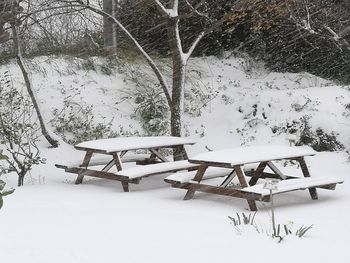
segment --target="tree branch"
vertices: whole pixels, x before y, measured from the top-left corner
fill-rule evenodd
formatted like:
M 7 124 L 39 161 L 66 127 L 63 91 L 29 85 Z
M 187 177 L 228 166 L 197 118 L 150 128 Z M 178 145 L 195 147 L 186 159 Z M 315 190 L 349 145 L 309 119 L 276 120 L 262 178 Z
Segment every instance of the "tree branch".
M 146 60 L 147 62 L 154 72 L 158 80 L 159 81 L 168 103 L 169 107 L 171 107 L 172 103 L 172 102 L 168 86 L 163 75 L 153 60 L 132 35 L 116 18 L 109 14 L 103 11 L 88 4 L 84 4 L 82 0 L 68 1 L 60 0 L 61 2 L 70 3 L 78 3 L 79 5 L 84 7 L 95 13 L 100 15 L 106 17 L 114 22 L 129 38 L 134 44 L 136 47 L 141 53 Z M 160 2 L 157 0 L 153 0 L 158 2 Z

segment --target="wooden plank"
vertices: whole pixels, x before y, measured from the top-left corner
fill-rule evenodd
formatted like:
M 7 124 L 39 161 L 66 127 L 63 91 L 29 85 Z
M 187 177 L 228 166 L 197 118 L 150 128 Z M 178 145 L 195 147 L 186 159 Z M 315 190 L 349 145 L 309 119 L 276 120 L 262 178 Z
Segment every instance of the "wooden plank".
M 240 184 L 242 188 L 248 187 L 248 185 L 245 179 L 244 171 L 242 170 L 240 165 L 238 165 L 234 167 L 234 168 L 238 177 Z M 251 211 L 257 211 L 257 209 L 256 204 L 254 200 L 251 200 L 247 199 L 248 204 Z
M 85 176 L 89 176 L 93 177 L 106 179 L 120 181 L 124 181 L 126 182 L 138 184 L 140 180 L 141 179 L 135 178 L 137 179 L 129 179 L 128 177 L 117 175 L 113 173 L 100 171 L 89 169 L 81 167 L 73 167 L 67 169 L 66 172 L 70 173 L 79 174 L 79 173 L 84 175 Z
M 298 159 L 301 169 L 303 173 L 304 177 L 311 177 L 310 173 L 307 166 L 304 158 L 302 157 Z M 317 200 L 318 198 L 318 196 L 317 191 L 315 187 L 308 189 L 311 197 L 313 200 Z
M 191 163 L 198 164 L 203 165 L 201 164 L 206 164 L 208 166 L 220 167 L 225 168 L 232 168 L 233 170 L 234 166 L 231 165 L 231 164 L 215 162 L 205 161 L 206 162 L 202 161 L 189 159 L 188 161 Z
M 235 197 L 246 199 L 246 200 L 251 201 L 257 200 L 266 202 L 269 201 L 269 197 L 263 197 L 259 194 L 251 193 L 244 192 L 239 189 L 230 188 L 226 188 L 218 186 L 216 186 L 200 183 L 201 184 L 193 183 L 183 183 L 183 184 L 176 182 L 175 181 L 173 185 L 172 183 L 172 187 L 176 188 L 185 189 L 203 192 L 220 195 Z
M 266 167 L 267 166 L 267 162 L 261 162 L 255 171 L 251 179 L 250 178 L 249 184 L 250 186 L 255 185 L 263 172 L 263 171 Z
M 122 164 L 119 153 L 114 153 L 113 155 L 113 159 L 115 164 L 118 171 L 122 170 Z
M 94 152 L 91 150 L 90 150 L 86 152 L 85 156 L 81 165 L 81 167 L 86 167 L 88 166 L 92 156 Z M 75 184 L 81 184 L 83 180 L 84 176 L 82 173 L 78 173 L 78 176 L 75 182 Z
M 204 174 L 208 167 L 207 165 L 203 164 L 204 165 L 200 165 L 195 176 L 193 180 L 198 182 L 199 184 L 202 179 Z M 186 194 L 184 198 L 184 200 L 187 200 L 192 199 L 195 193 L 195 190 L 193 189 L 189 189 Z

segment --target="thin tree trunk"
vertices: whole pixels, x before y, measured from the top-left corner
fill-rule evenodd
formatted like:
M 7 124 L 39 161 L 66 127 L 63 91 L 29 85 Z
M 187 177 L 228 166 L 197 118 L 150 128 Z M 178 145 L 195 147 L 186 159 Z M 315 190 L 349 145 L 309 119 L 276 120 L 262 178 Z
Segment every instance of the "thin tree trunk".
M 15 25 L 12 25 L 12 29 L 14 45 L 16 60 L 22 72 L 23 77 L 25 81 L 26 87 L 33 104 L 36 111 L 37 115 L 40 125 L 42 133 L 45 138 L 50 144 L 53 147 L 58 147 L 58 141 L 56 140 L 51 136 L 46 128 L 44 120 L 41 113 L 40 108 L 35 96 L 30 78 L 29 77 L 27 68 L 23 60 L 21 48 L 20 43 L 20 39 Z
M 184 91 L 186 71 L 186 61 L 183 55 L 180 40 L 178 36 L 178 19 L 173 19 L 169 18 L 167 26 L 167 30 L 173 65 L 172 66 L 173 75 L 172 80 L 172 91 L 171 108 L 170 106 L 171 114 L 171 136 L 182 137 L 183 124 L 182 119 L 184 112 Z M 179 146 L 174 148 L 173 156 L 175 160 L 181 160 L 187 158 L 185 150 L 183 146 Z
M 103 19 L 103 33 L 104 43 L 104 47 L 107 48 L 113 47 L 114 43 L 113 34 L 114 36 L 114 23 L 108 17 L 104 16 Z M 113 0 L 103 0 L 103 11 L 108 14 L 112 15 L 113 13 L 113 6 L 114 6 L 112 1 L 115 1 Z

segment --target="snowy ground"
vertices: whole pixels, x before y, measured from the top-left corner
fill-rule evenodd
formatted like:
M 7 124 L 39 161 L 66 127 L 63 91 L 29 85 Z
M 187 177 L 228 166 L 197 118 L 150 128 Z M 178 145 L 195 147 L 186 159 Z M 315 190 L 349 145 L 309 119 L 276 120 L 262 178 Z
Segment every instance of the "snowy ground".
M 52 263 L 139 262 L 229 262 L 239 261 L 280 262 L 349 262 L 348 245 L 350 241 L 350 213 L 348 208 L 350 200 L 350 185 L 348 181 L 350 164 L 344 152 L 320 153 L 316 156 L 306 158 L 313 176 L 344 176 L 345 183 L 337 186 L 336 191 L 319 190 L 319 200 L 312 201 L 307 191 L 300 191 L 280 195 L 276 199 L 276 214 L 278 223 L 294 222 L 295 227 L 303 225 L 315 225 L 303 238 L 287 237 L 281 244 L 264 234 L 259 234 L 248 228 L 243 228 L 239 235 L 226 216 L 234 216 L 236 212 L 248 212 L 245 200 L 197 193 L 193 200 L 183 202 L 184 190 L 173 189 L 163 182 L 164 175 L 145 179 L 138 185 L 131 185 L 131 193 L 123 193 L 120 183 L 104 180 L 86 178 L 83 185 L 73 185 L 75 176 L 55 168 L 54 164 L 81 156 L 71 146 L 63 145 L 57 149 L 48 149 L 46 143 L 41 143 L 42 155 L 47 159 L 47 164 L 36 167 L 26 179 L 24 187 L 16 189 L 15 193 L 5 198 L 4 206 L 0 213 L 0 257 L 3 262 Z M 269 73 L 258 71 L 252 75 L 243 71 L 242 62 L 234 59 L 220 61 L 209 57 L 208 61 L 197 63 L 206 73 L 200 82 L 219 91 L 219 95 L 203 108 L 201 116 L 195 117 L 187 116 L 188 133 L 199 140 L 198 144 L 188 149 L 190 154 L 206 151 L 204 146 L 217 149 L 246 144 L 280 143 L 288 144 L 285 134 L 273 134 L 269 127 L 286 123 L 306 115 L 312 115 L 311 122 L 314 128 L 319 126 L 328 131 L 336 131 L 342 143 L 348 146 L 350 133 L 345 105 L 350 102 L 349 89 L 342 87 L 331 87 L 326 81 L 307 75 Z M 50 109 L 62 105 L 62 89 L 79 89 L 87 102 L 95 105 L 96 115 L 116 116 L 117 123 L 138 130 L 137 120 L 130 118 L 134 106 L 129 102 L 115 103 L 114 99 L 124 96 L 119 92 L 126 85 L 119 77 L 113 77 L 93 72 L 59 73 L 42 61 L 40 65 L 48 70 L 44 73 L 37 73 L 32 77 L 40 90 L 39 97 L 46 112 L 46 118 L 50 117 Z M 268 204 L 259 203 L 256 219 L 259 226 L 267 231 L 271 231 Z M 1 177 L 11 186 L 15 186 L 16 178 L 12 173 Z M 57 61 L 49 65 L 70 69 L 66 62 Z M 308 101 L 305 96 L 312 98 L 301 111 L 295 111 L 296 104 L 303 106 Z M 286 170 L 294 171 L 297 167 L 287 165 Z M 15 77 L 17 72 L 11 65 L 10 70 Z M 259 104 L 254 117 L 254 104 Z M 255 119 L 253 127 L 249 126 L 251 119 Z M 240 84 L 231 84 L 238 79 Z

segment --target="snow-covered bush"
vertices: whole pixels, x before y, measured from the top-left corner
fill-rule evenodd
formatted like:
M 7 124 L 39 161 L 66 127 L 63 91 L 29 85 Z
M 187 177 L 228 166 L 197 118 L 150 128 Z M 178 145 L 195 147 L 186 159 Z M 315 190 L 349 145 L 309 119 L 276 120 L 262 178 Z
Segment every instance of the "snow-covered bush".
M 40 152 L 37 146 L 38 137 L 40 136 L 39 127 L 33 116 L 33 106 L 30 99 L 15 88 L 12 84 L 9 74 L 6 72 L 0 79 L 0 146 L 9 157 L 6 161 L 10 169 L 14 171 L 18 174 L 18 187 L 23 185 L 24 178 L 28 171 L 30 171 L 33 165 L 37 165 L 45 161 L 40 156 Z
M 137 106 L 135 111 L 136 115 L 139 119 L 144 130 L 148 135 L 162 135 L 168 133 L 169 129 L 169 112 L 167 103 L 164 97 L 162 92 L 156 89 L 148 88 L 143 87 L 143 89 L 139 89 L 135 91 L 135 102 Z
M 54 128 L 54 132 L 57 134 L 66 142 L 73 145 L 85 141 L 117 136 L 118 135 L 111 130 L 112 121 L 106 124 L 100 122 L 96 123 L 95 118 L 93 112 L 93 105 L 88 105 L 82 101 L 78 102 L 74 101 L 74 96 L 69 95 L 65 97 L 62 109 L 55 108 L 53 111 L 53 118 L 50 122 Z

